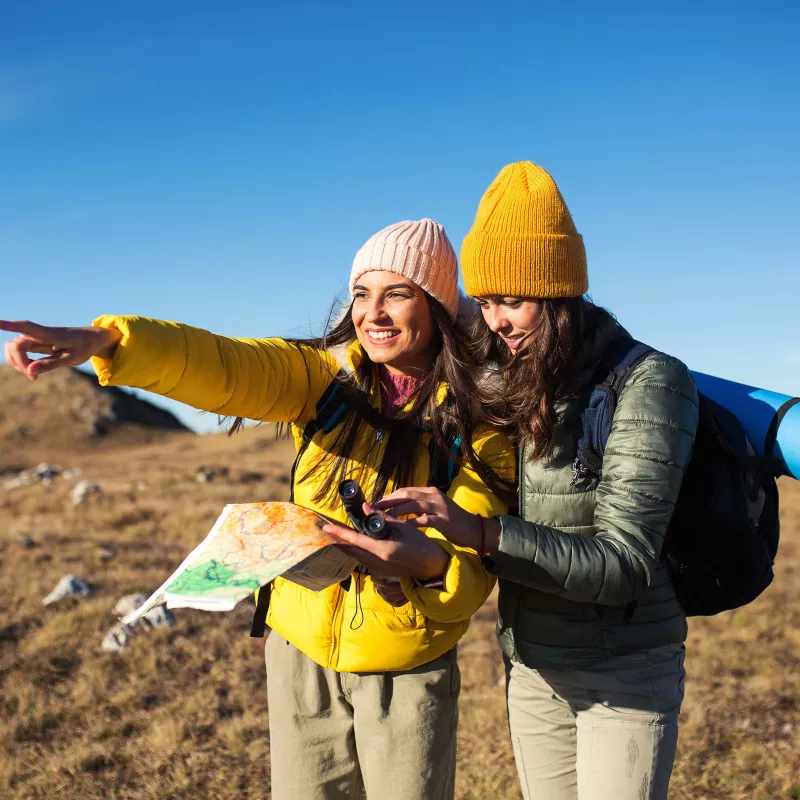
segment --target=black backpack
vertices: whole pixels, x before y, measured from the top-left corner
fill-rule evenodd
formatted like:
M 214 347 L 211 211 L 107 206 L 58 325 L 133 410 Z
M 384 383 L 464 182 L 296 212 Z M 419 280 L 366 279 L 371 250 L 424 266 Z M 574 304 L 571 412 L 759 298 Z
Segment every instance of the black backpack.
M 366 407 L 363 393 L 335 378 L 317 402 L 315 417 L 304 428 L 300 445 L 291 469 L 290 478 L 291 487 L 290 502 L 294 502 L 295 474 L 298 465 L 314 435 L 321 430 L 329 434 L 342 421 L 347 411 L 353 407 L 360 408 L 366 416 L 373 417 L 379 422 L 381 416 Z M 436 442 L 432 435 L 429 445 L 430 473 L 428 484 L 437 488 L 446 493 L 449 489 L 459 470 L 461 439 L 456 436 L 449 444 L 449 448 L 445 451 Z M 250 633 L 251 637 L 260 638 L 264 635 L 271 591 L 271 584 L 260 587 Z M 350 577 L 341 582 L 346 592 L 350 585 Z M 383 435 L 383 430 L 379 426 L 375 431 L 379 441 Z
M 690 463 L 686 472 L 664 542 L 662 555 L 672 574 L 678 598 L 688 616 L 708 616 L 745 605 L 761 594 L 771 582 L 779 538 L 778 492 L 776 482 L 778 467 L 772 451 L 782 413 L 778 410 L 769 431 L 762 456 L 757 456 L 737 416 L 700 392 L 699 397 L 699 424 Z M 611 343 L 597 370 L 581 419 L 577 456 L 573 468 L 573 483 L 601 476 L 603 456 L 619 394 L 631 370 L 654 349 L 626 336 Z M 625 609 L 628 620 L 636 606 L 635 601 Z

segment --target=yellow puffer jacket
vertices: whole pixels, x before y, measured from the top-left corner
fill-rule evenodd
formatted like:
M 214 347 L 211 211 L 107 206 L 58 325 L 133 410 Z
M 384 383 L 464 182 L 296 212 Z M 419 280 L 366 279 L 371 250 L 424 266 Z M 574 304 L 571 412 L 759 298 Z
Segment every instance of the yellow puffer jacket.
M 315 417 L 315 405 L 341 367 L 332 353 L 286 342 L 282 339 L 233 339 L 177 323 L 134 317 L 104 316 L 93 324 L 118 329 L 123 335 L 113 360 L 92 359 L 101 384 L 143 388 L 210 412 L 272 422 L 289 422 L 297 447 L 305 424 Z M 442 589 L 416 587 L 406 578 L 401 583 L 410 603 L 395 609 L 381 598 L 369 577 L 354 576 L 348 592 L 336 585 L 317 593 L 278 577 L 274 582 L 267 624 L 321 666 L 345 672 L 407 670 L 431 661 L 452 648 L 467 630 L 471 616 L 482 606 L 495 581 L 482 567 L 475 551 L 455 547 L 432 528 L 425 533 L 438 541 L 451 557 Z M 471 468 L 462 466 L 448 493 L 464 509 L 488 517 L 508 510 Z M 368 497 L 386 445 L 375 442 L 375 431 L 365 424 L 362 439 L 355 444 L 350 477 L 359 481 Z M 478 456 L 506 478 L 513 478 L 514 456 L 509 441 L 495 430 L 478 429 L 472 442 Z M 295 502 L 348 524 L 341 502 L 313 501 L 318 484 L 316 478 L 295 483 Z M 328 435 L 320 431 L 316 434 L 297 467 L 298 479 L 325 453 Z M 420 446 L 414 484 L 426 485 L 430 467 L 426 436 Z M 351 370 L 362 354 L 357 341 L 348 349 L 346 359 Z M 381 395 L 377 390 L 370 401 L 379 408 Z

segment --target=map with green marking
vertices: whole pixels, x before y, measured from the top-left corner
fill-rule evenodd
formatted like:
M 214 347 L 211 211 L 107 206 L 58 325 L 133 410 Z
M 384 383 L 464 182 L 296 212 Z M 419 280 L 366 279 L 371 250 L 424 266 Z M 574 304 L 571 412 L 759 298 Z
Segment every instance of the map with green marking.
M 204 541 L 193 550 L 174 573 L 140 608 L 123 618 L 123 622 L 132 622 L 154 607 L 165 603 L 169 608 L 190 607 L 216 611 L 228 611 L 260 587 L 282 575 L 314 590 L 330 585 L 349 573 L 355 563 L 334 547 L 336 540 L 321 530 L 327 519 L 314 512 L 291 503 L 269 502 L 227 505 Z
M 191 595 L 208 591 L 209 586 L 217 587 L 222 586 L 243 587 L 253 591 L 261 586 L 256 578 L 238 578 L 236 570 L 217 561 L 213 560 L 208 562 L 189 568 L 178 577 L 170 587 L 170 594 L 186 594 Z

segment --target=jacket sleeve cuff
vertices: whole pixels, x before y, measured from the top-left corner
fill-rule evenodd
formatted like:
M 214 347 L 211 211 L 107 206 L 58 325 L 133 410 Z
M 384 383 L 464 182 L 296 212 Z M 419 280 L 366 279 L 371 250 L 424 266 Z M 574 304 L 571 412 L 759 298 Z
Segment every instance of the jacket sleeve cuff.
M 558 593 L 560 589 L 558 583 L 536 562 L 539 555 L 540 535 L 539 525 L 509 515 L 500 515 L 496 517 L 502 526 L 498 551 L 491 557 L 484 557 L 482 561 L 484 568 L 493 575 L 509 581 L 552 593 Z
M 177 324 L 131 316 L 102 315 L 93 321 L 93 325 L 118 330 L 122 336 L 112 359 L 92 358 L 91 363 L 102 386 L 122 385 L 149 390 L 163 395 L 172 390 L 183 374 L 186 361 L 186 346 L 183 333 Z
M 436 540 L 437 542 L 451 557 L 443 578 L 443 588 L 423 588 L 416 586 L 410 578 L 401 578 L 401 585 L 407 598 L 424 616 L 439 622 L 448 623 L 469 620 L 481 606 L 494 586 L 494 579 L 482 568 L 478 555 L 457 548 L 449 542 Z
M 483 565 L 492 575 L 517 583 L 526 583 L 536 552 L 536 542 L 535 527 L 509 515 L 500 515 L 495 518 L 500 522 L 501 530 L 498 551 L 492 556 L 483 558 Z

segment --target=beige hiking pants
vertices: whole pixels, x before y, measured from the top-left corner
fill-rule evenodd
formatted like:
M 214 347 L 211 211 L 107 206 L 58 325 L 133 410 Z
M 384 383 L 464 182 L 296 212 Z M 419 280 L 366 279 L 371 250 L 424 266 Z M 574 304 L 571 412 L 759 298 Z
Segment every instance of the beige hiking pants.
M 378 673 L 340 673 L 320 666 L 273 631 L 266 642 L 266 655 L 273 800 L 350 800 L 363 797 L 364 790 L 369 800 L 453 800 L 460 676 L 455 649 L 425 665 L 407 671 Z
M 678 735 L 678 717 L 684 693 L 684 646 L 670 645 L 623 656 L 616 656 L 579 671 L 532 670 L 516 662 L 506 662 L 509 724 L 515 758 L 525 800 L 666 800 Z

